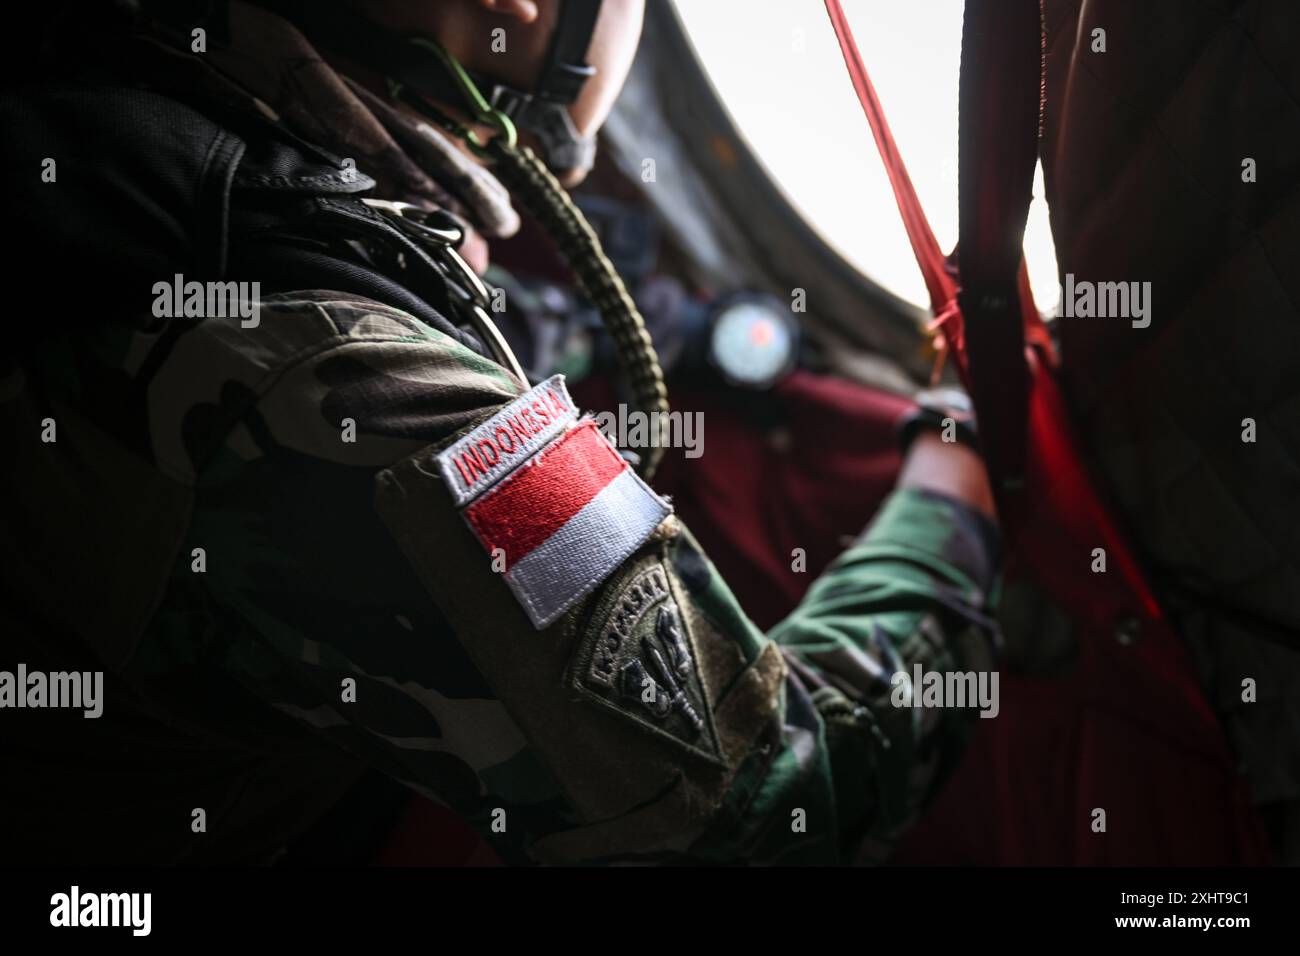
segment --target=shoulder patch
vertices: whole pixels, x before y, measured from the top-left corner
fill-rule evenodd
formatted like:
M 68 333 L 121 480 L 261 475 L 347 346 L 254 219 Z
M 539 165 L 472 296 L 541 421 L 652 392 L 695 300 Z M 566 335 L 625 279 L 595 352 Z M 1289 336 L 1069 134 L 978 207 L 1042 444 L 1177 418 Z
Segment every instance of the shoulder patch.
M 599 600 L 583 630 L 571 671 L 571 683 L 580 694 L 616 711 L 695 754 L 720 765 L 725 762 L 699 669 L 697 655 L 687 616 L 682 611 L 672 576 L 658 556 L 640 560 L 611 583 Z
M 510 403 L 436 456 L 437 464 L 457 506 L 462 507 L 482 494 L 529 459 L 544 446 L 577 420 L 578 412 L 568 392 L 562 375 L 557 375 L 535 387 Z
M 504 578 L 536 629 L 544 629 L 609 577 L 653 532 L 672 511 L 630 468 L 590 419 L 573 425 L 576 411 L 559 376 L 524 394 L 434 458 L 466 522 L 490 556 L 504 560 Z

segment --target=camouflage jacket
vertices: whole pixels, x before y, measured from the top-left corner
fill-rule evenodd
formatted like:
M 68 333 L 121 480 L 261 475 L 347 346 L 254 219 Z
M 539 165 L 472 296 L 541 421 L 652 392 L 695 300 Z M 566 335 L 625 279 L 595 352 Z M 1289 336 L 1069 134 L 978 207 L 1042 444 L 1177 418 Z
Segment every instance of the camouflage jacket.
M 36 605 L 30 644 L 17 653 L 33 667 L 51 660 L 40 639 L 52 630 L 90 632 L 105 658 L 122 641 L 97 735 L 113 726 L 118 744 L 99 757 L 166 766 L 171 807 L 132 822 L 146 832 L 172 821 L 180 858 L 224 856 L 246 836 L 218 837 L 221 818 L 252 800 L 263 817 L 286 820 L 304 799 L 294 767 L 317 767 L 328 744 L 448 804 L 476 823 L 507 859 L 527 858 L 537 843 L 592 823 L 565 792 L 576 760 L 617 791 L 621 762 L 662 758 L 660 741 L 634 723 L 627 753 L 554 753 L 563 743 L 542 742 L 560 777 L 530 742 L 530 698 L 505 698 L 485 677 L 479 649 L 460 641 L 375 508 L 376 480 L 493 413 L 522 389 L 503 369 L 405 315 L 376 303 L 315 293 L 265 302 L 258 330 L 219 318 L 143 333 L 115 325 L 50 341 L 22 362 L 25 389 L 7 405 L 19 413 L 25 474 L 17 476 L 26 508 L 42 501 L 32 533 L 16 541 L 34 578 L 73 577 L 95 605 L 69 611 Z M 955 755 L 972 711 L 900 708 L 891 703 L 893 674 L 987 667 L 987 638 L 979 623 L 995 573 L 987 529 L 964 507 L 933 495 L 906 490 L 891 497 L 867 534 L 816 581 L 800 607 L 767 637 L 756 630 L 684 528 L 665 545 L 681 604 L 693 605 L 692 655 L 729 683 L 706 689 L 702 703 L 716 715 L 734 698 L 752 738 L 725 743 L 726 785 L 708 789 L 709 809 L 679 808 L 682 831 L 652 842 L 650 850 L 720 860 L 836 861 L 851 858 L 868 835 L 886 842 L 914 814 Z M 487 558 L 433 539 L 459 588 L 498 583 Z M 190 835 L 186 822 L 193 807 L 207 808 L 207 837 Z M 435 535 L 430 516 L 411 510 L 409 534 Z M 540 640 L 517 611 L 510 643 Z M 148 436 L 147 460 L 131 451 L 126 430 Z M 537 677 L 561 689 L 565 674 L 539 667 Z M 56 442 L 39 441 L 46 416 L 58 427 Z M 664 743 L 688 774 L 693 756 Z M 144 402 L 138 417 L 118 418 L 134 397 Z M 589 614 L 600 592 L 569 616 Z M 58 591 L 32 583 L 51 602 Z M 561 659 L 574 650 L 559 638 Z
M 518 398 L 524 386 L 457 336 L 390 304 L 348 293 L 312 290 L 264 295 L 256 323 L 213 316 L 71 322 L 24 341 L 4 370 L 3 428 L 17 459 L 6 475 L 3 546 L 6 567 L 2 668 L 106 670 L 104 715 L 88 721 L 34 711 L 0 711 L 8 767 L 3 845 L 20 858 L 151 860 L 265 860 L 334 804 L 365 767 L 376 768 L 464 815 L 507 860 L 568 862 L 624 859 L 831 862 L 880 857 L 953 763 L 975 710 L 916 706 L 897 674 L 984 670 L 990 665 L 989 607 L 997 570 L 997 532 L 978 514 L 938 495 L 901 490 L 888 501 L 865 536 L 815 582 L 797 611 L 766 636 L 749 621 L 686 528 L 668 516 L 543 623 L 525 615 L 509 576 L 473 537 L 449 481 L 433 463 Z M 524 498 L 523 525 L 567 493 L 555 482 Z M 592 535 L 565 542 L 551 571 L 584 559 L 602 543 Z M 614 669 L 637 677 L 632 687 L 601 678 Z M 585 427 L 571 422 L 543 453 Z

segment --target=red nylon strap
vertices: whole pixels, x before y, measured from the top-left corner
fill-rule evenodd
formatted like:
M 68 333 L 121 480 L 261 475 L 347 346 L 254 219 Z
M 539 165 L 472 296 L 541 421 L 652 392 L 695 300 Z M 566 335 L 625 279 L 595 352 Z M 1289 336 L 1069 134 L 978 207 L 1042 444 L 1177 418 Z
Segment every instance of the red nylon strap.
M 992 749 L 994 786 L 1010 787 L 1013 781 L 996 770 L 1017 766 L 1010 752 L 1034 749 L 1033 766 L 1056 764 L 1056 772 L 1080 775 L 1085 788 L 1132 794 L 1132 782 L 1087 761 L 1103 744 L 1131 754 L 1143 769 L 1155 765 L 1185 776 L 1193 766 L 1210 766 L 1223 775 L 1231 843 L 1245 845 L 1244 859 L 1268 860 L 1224 738 L 1198 684 L 1185 647 L 1169 625 L 1139 565 L 1091 479 L 1063 395 L 1049 362 L 1054 358 L 1046 330 L 1033 304 L 1021 249 L 1036 157 L 1041 86 L 1041 18 L 1037 0 L 967 0 L 963 37 L 960 158 L 961 224 L 958 263 L 963 292 L 934 310 L 975 403 L 991 474 L 996 478 L 1023 476 L 1023 489 L 1010 493 L 1004 482 L 999 489 L 999 516 L 1010 543 L 1007 576 L 1025 575 L 1061 606 L 1091 639 L 1083 657 L 1102 669 L 1076 681 L 1074 692 L 1089 704 L 1064 717 L 1051 689 L 1048 697 L 1030 697 L 1027 683 L 1005 697 L 1011 718 L 984 736 Z M 894 188 L 918 261 L 930 285 L 937 249 L 887 128 L 837 0 L 825 0 Z M 1148 734 L 1152 716 L 1123 708 L 1137 694 L 1154 695 L 1166 739 L 1158 745 L 1130 745 L 1133 726 Z M 1089 748 L 1064 764 L 1042 747 L 1039 726 L 1056 727 L 1053 736 L 1089 739 Z M 1096 639 L 1137 621 L 1144 637 L 1123 655 L 1107 654 L 1113 643 Z M 1109 558 L 1108 574 L 1085 572 L 1094 547 L 1103 547 Z M 1019 840 L 1026 831 L 1022 816 L 997 829 L 1005 839 Z M 1086 710 L 1106 711 L 1110 724 L 1087 721 Z M 1205 830 L 1220 824 L 1223 812 L 1203 816 Z M 1004 793 L 993 815 L 1018 804 Z M 1098 704 L 1114 694 L 1115 705 Z
M 1005 483 L 999 490 L 999 511 L 1003 525 L 1052 592 L 1081 617 L 1099 627 L 1111 627 L 1118 615 L 1139 613 L 1156 620 L 1163 615 L 1137 563 L 1090 482 L 1058 387 L 1043 358 L 1051 358 L 1050 343 L 1033 303 L 1020 249 L 1036 159 L 1041 71 L 1041 23 L 1038 0 L 969 0 L 963 29 L 962 108 L 961 134 L 962 240 L 958 255 L 962 270 L 969 268 L 980 287 L 968 295 L 945 295 L 954 285 L 915 193 L 838 0 L 824 0 L 849 72 L 873 132 L 917 259 L 931 292 L 932 306 L 974 400 L 990 470 L 1006 479 L 1025 476 L 1026 493 L 1007 495 Z M 1085 543 L 1106 547 L 1119 587 L 1080 588 L 1075 551 Z M 1010 97 L 1004 114 L 999 96 Z M 989 159 L 976 155 L 987 148 Z
M 1020 248 L 1030 200 L 1037 149 L 1041 55 L 1038 0 L 971 0 L 964 23 L 962 76 L 960 181 L 963 185 L 958 256 L 965 290 L 961 313 L 957 308 L 957 287 L 920 203 L 856 44 L 839 0 L 825 1 L 853 84 L 886 169 L 908 237 L 927 286 L 932 311 L 943 336 L 935 343 L 943 352 L 951 344 L 981 419 L 992 424 L 982 432 L 986 458 L 999 488 L 1017 487 L 1023 478 L 1029 382 L 1022 358 L 1026 337 L 1051 355 L 1051 345 L 1030 299 Z M 998 31 L 987 28 L 996 5 Z M 1004 95 L 1014 106 L 1001 109 Z
M 939 316 L 954 298 L 956 286 L 945 266 L 945 259 L 918 198 L 846 19 L 839 0 L 826 0 L 826 7 L 836 33 L 853 85 L 867 118 L 882 160 L 886 168 L 907 234 L 928 290 L 932 312 Z

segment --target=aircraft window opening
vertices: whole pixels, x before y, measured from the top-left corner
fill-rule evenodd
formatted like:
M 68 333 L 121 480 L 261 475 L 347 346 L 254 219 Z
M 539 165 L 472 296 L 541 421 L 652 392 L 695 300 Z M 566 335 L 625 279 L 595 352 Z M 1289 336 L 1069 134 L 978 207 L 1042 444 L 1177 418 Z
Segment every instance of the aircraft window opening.
M 928 299 L 871 134 L 849 80 L 822 0 L 674 0 L 676 10 L 721 100 L 754 153 L 800 214 L 830 245 L 870 279 L 914 305 L 928 308 Z M 881 3 L 876 0 L 846 0 L 844 8 L 922 203 L 942 248 L 951 250 L 958 231 L 957 110 L 963 0 L 927 0 L 923 3 Z M 1056 310 L 1060 289 L 1040 167 L 1037 173 L 1024 247 L 1037 304 L 1046 314 Z

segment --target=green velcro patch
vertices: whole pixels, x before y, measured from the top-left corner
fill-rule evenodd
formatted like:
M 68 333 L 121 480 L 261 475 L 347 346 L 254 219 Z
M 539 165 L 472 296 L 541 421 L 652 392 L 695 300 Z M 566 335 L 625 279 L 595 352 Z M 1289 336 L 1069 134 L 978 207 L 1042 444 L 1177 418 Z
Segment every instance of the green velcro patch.
M 650 555 L 628 565 L 603 589 L 582 630 L 569 679 L 580 694 L 612 710 L 695 755 L 716 764 L 726 765 L 700 674 L 695 641 L 673 578 L 658 555 Z

